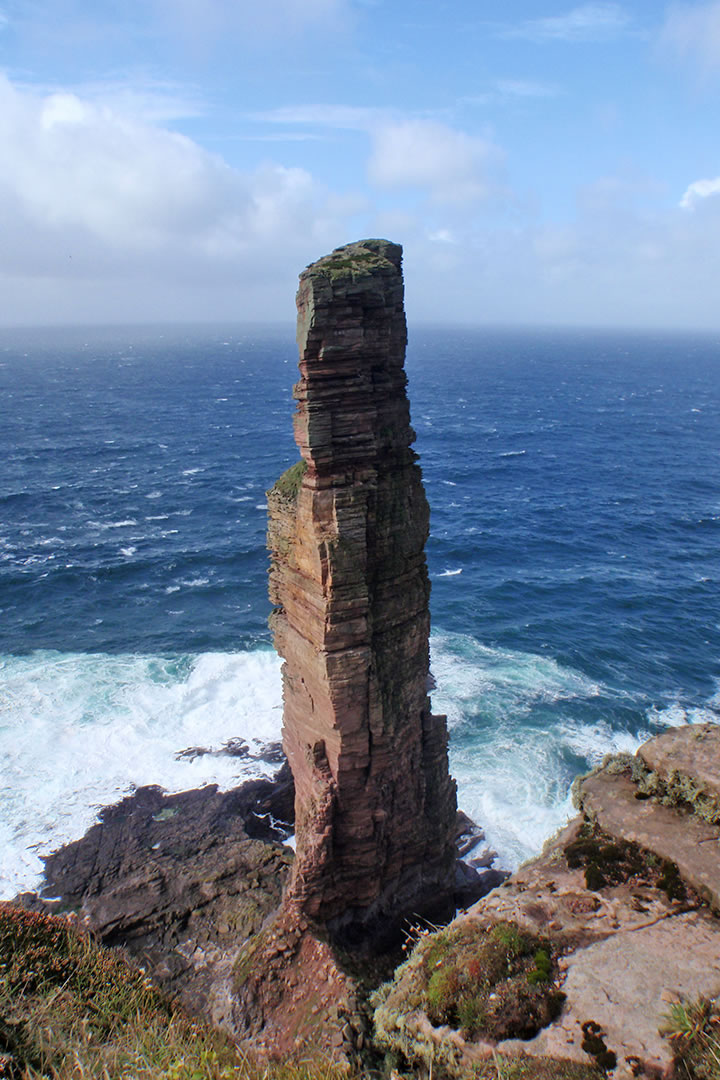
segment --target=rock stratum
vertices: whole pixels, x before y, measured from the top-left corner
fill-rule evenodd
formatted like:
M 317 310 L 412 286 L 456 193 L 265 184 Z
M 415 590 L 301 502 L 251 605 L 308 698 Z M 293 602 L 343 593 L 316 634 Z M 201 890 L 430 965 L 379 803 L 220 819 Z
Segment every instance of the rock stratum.
M 297 297 L 300 380 L 296 387 L 295 437 L 302 458 L 269 492 L 270 597 L 275 609 L 270 621 L 283 665 L 284 707 L 283 745 L 296 783 L 296 857 L 284 904 L 327 928 L 333 938 L 354 947 L 390 933 L 410 917 L 446 918 L 452 907 L 455 848 L 455 786 L 448 773 L 446 720 L 432 714 L 427 692 L 429 669 L 429 584 L 424 551 L 429 529 L 429 512 L 413 442 L 404 368 L 406 337 L 400 247 L 385 240 L 367 240 L 340 248 L 303 271 Z
M 576 782 L 575 796 L 581 814 L 547 844 L 545 851 L 436 935 L 422 935 L 410 959 L 376 996 L 375 1033 L 379 1043 L 418 1073 L 464 1077 L 495 1057 L 528 1059 L 528 1077 L 548 1059 L 571 1064 L 618 1078 L 715 1078 L 720 1075 L 720 1060 L 710 1067 L 677 1066 L 677 1056 L 690 1045 L 693 1034 L 717 1055 L 720 1045 L 711 1035 L 720 985 L 720 726 L 706 724 L 675 729 L 644 744 L 635 756 L 608 758 L 602 767 Z

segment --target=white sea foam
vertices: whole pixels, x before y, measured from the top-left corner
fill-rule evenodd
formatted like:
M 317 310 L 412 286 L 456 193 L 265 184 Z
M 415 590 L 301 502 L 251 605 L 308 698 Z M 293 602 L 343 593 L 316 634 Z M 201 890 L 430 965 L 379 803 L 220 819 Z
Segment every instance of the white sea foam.
M 0 752 L 6 797 L 0 805 L 0 898 L 36 884 L 41 868 L 39 856 L 82 834 L 92 822 L 99 807 L 114 802 L 134 786 L 154 783 L 176 791 L 215 781 L 225 787 L 257 773 L 256 765 L 225 756 L 175 760 L 177 752 L 191 746 L 218 748 L 231 737 L 269 741 L 279 737 L 281 721 L 280 662 L 272 651 L 256 651 L 236 654 L 208 654 L 181 658 L 44 653 L 5 658 L 0 664 Z M 587 701 L 609 691 L 577 671 L 560 665 L 552 657 L 484 646 L 467 635 L 437 633 L 431 640 L 435 711 L 447 713 L 451 732 L 450 758 L 461 807 L 483 827 L 503 866 L 512 868 L 539 851 L 547 837 L 563 825 L 572 811 L 569 788 L 579 761 L 594 765 L 608 752 L 633 751 L 654 729 L 717 717 L 720 693 L 703 709 L 675 705 L 647 712 L 648 730 L 632 735 L 596 719 L 588 720 Z
M 674 702 L 663 708 L 652 708 L 647 711 L 648 718 L 652 724 L 662 727 L 676 727 L 688 724 L 716 723 L 720 722 L 720 702 L 715 695 L 706 706 L 684 706 L 679 702 Z
M 235 654 L 204 654 L 192 657 L 67 654 L 45 651 L 19 657 L 5 656 L 0 663 L 0 759 L 5 791 L 0 807 L 0 898 L 36 885 L 41 871 L 40 855 L 82 835 L 92 823 L 99 807 L 115 802 L 135 786 L 158 784 L 173 792 L 215 782 L 226 788 L 259 771 L 256 764 L 231 757 L 204 755 L 193 760 L 175 759 L 178 752 L 192 745 L 218 749 L 231 737 L 264 743 L 279 738 L 281 719 L 280 661 L 269 649 Z
M 565 755 L 578 752 L 572 744 L 582 740 L 583 721 L 567 726 L 553 719 L 558 703 L 581 703 L 600 694 L 600 686 L 580 673 L 559 665 L 553 658 L 484 646 L 468 636 L 459 634 L 435 634 L 431 640 L 432 669 L 437 685 L 432 697 L 434 710 L 447 714 L 451 733 L 450 751 L 451 769 L 458 782 L 458 804 L 485 829 L 489 844 L 498 851 L 501 865 L 512 868 L 539 851 L 547 837 L 565 824 L 572 811 L 569 790 L 573 775 Z M 609 737 L 604 753 L 612 750 Z M 602 738 L 592 744 L 600 749 Z M 562 713 L 567 718 L 567 704 Z
M 456 569 L 448 569 L 444 570 L 437 575 L 439 577 L 449 577 L 456 576 L 462 574 L 462 568 L 458 568 Z

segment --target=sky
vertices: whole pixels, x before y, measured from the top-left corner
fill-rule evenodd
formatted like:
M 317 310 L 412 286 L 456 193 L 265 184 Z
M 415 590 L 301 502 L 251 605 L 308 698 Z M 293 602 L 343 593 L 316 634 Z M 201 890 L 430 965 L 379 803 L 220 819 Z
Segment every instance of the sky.
M 305 265 L 338 246 L 368 236 L 386 237 L 403 245 L 408 319 L 442 323 L 720 329 L 720 1 L 666 3 L 656 0 L 236 0 L 0 0 L 0 326 L 243 320 L 292 322 L 297 275 Z

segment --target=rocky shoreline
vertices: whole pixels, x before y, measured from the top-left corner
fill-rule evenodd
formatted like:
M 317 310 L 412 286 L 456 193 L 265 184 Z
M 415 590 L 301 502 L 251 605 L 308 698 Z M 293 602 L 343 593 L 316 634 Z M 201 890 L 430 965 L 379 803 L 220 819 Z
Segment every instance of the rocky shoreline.
M 310 923 L 285 928 L 280 903 L 294 854 L 282 842 L 292 830 L 293 783 L 286 764 L 274 780 L 254 780 L 223 794 L 213 786 L 172 796 L 146 787 L 106 811 L 85 837 L 48 857 L 43 891 L 16 898 L 24 908 L 68 914 L 105 944 L 120 945 L 190 1011 L 227 1030 L 254 1053 L 278 1058 L 310 1047 L 358 1067 L 381 1059 L 414 1075 L 464 1077 L 499 1053 L 503 1058 L 574 1062 L 618 1079 L 674 1077 L 674 1045 L 661 1032 L 675 1003 L 715 1000 L 720 990 L 720 726 L 698 725 L 673 730 L 646 743 L 635 757 L 615 757 L 575 785 L 579 814 L 539 855 L 492 889 L 492 878 L 473 877 L 474 898 L 462 878 L 473 873 L 465 862 L 456 896 L 464 910 L 445 928 L 432 930 L 420 922 L 409 928 L 410 956 L 399 950 L 361 962 L 337 951 Z M 516 941 L 518 970 L 483 988 L 472 974 L 497 939 Z M 481 830 L 459 813 L 457 850 L 471 857 L 482 842 Z M 252 964 L 261 945 L 264 965 Z
M 293 849 L 284 843 L 294 833 L 294 781 L 286 761 L 273 779 L 250 780 L 225 793 L 213 785 L 168 796 L 160 787 L 144 787 L 100 813 L 98 822 L 83 837 L 46 857 L 42 888 L 19 895 L 14 902 L 28 910 L 70 915 L 105 945 L 123 947 L 162 987 L 182 1002 L 184 1008 L 239 1037 L 247 1026 L 247 1018 L 238 1015 L 233 988 L 233 970 L 243 949 L 277 911 L 293 862 Z M 493 868 L 494 854 L 486 846 L 476 855 L 485 835 L 465 814 L 457 814 L 456 907 L 466 908 L 509 875 Z M 477 867 L 460 859 L 474 856 Z

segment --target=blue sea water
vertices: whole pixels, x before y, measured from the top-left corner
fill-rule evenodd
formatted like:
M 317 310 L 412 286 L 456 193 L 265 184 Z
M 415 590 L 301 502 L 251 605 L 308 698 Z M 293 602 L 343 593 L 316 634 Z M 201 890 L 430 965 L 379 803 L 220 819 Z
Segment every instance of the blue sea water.
M 187 746 L 218 747 L 235 736 L 260 743 L 280 736 L 280 672 L 267 629 L 265 491 L 297 456 L 290 431 L 296 359 L 293 328 L 210 327 L 0 332 L 0 707 L 0 897 L 36 883 L 42 854 L 83 833 L 101 806 L 146 782 L 179 790 L 210 781 L 230 785 L 258 768 L 227 756 L 176 757 Z M 448 714 L 460 803 L 483 827 L 506 866 L 530 856 L 567 817 L 571 778 L 610 751 L 634 750 L 642 739 L 675 724 L 720 718 L 720 337 L 716 336 L 537 330 L 414 329 L 407 364 L 413 421 L 432 515 L 428 557 L 432 586 L 434 708 Z

